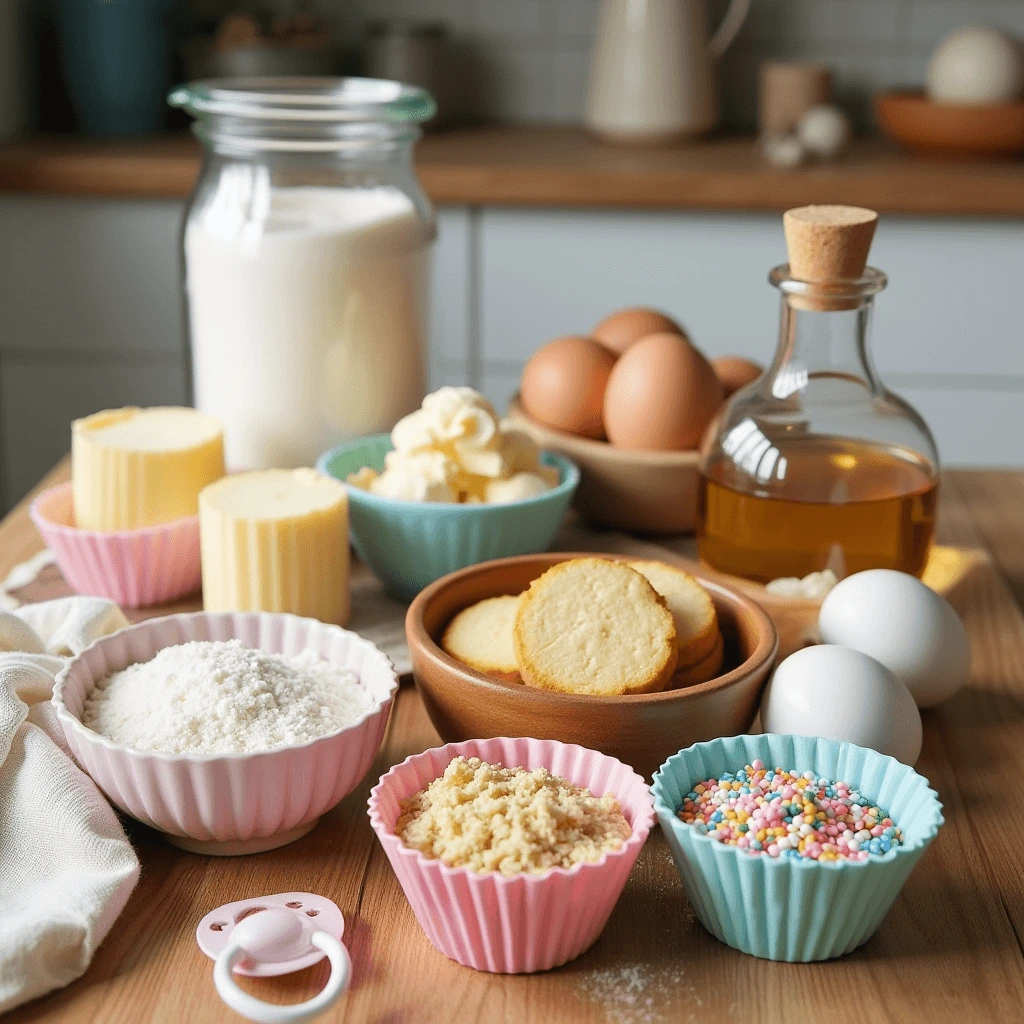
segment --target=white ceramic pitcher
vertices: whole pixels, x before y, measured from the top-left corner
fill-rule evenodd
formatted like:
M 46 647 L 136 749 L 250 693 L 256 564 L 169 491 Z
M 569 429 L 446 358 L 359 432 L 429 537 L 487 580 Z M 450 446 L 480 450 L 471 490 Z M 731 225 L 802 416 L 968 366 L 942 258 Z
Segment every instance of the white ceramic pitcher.
M 586 120 L 589 129 L 611 140 L 627 143 L 653 142 L 706 132 L 715 126 L 719 114 L 714 62 L 732 42 L 746 18 L 752 0 L 733 0 L 715 34 L 709 37 L 705 0 L 603 0 L 592 58 Z

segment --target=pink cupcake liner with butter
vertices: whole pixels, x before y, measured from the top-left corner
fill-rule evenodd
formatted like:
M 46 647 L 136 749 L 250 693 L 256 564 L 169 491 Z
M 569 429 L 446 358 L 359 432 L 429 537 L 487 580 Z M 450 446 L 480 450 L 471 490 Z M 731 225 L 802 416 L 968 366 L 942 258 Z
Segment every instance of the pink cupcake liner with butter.
M 127 607 L 145 607 L 168 602 L 198 591 L 201 581 L 199 517 L 193 516 L 163 524 L 130 530 L 105 532 L 81 529 L 74 526 L 72 484 L 66 483 L 40 493 L 30 505 L 29 515 L 52 553 L 67 583 L 78 593 L 107 598 Z
M 398 681 L 391 660 L 369 641 L 340 627 L 284 613 L 242 612 L 178 614 L 145 621 L 99 639 L 74 658 L 57 676 L 52 702 L 73 756 L 115 806 L 127 814 L 165 833 L 169 842 L 193 852 L 221 855 L 253 853 L 278 847 L 301 837 L 360 783 L 381 746 Z M 85 726 L 81 720 L 86 699 L 99 680 L 134 663 L 149 661 L 162 649 L 192 641 L 225 641 L 233 639 L 267 653 L 296 654 L 310 648 L 324 659 L 353 672 L 374 701 L 371 710 L 352 725 L 302 743 L 245 753 L 199 754 L 135 749 L 115 742 Z
M 653 823 L 653 801 L 647 784 L 629 766 L 616 759 L 580 746 L 530 738 L 495 738 L 454 743 L 413 755 L 386 773 L 371 792 L 367 813 L 418 921 L 432 944 L 444 955 L 468 967 L 495 973 L 530 973 L 554 968 L 584 953 L 599 937 L 620 895 Z M 569 869 L 553 868 L 539 874 L 504 875 L 448 866 L 404 845 L 394 832 L 402 800 L 418 792 L 442 774 L 452 759 L 461 755 L 508 767 L 544 768 L 599 796 L 610 792 L 617 798 L 633 832 L 621 847 L 592 862 L 579 863 Z

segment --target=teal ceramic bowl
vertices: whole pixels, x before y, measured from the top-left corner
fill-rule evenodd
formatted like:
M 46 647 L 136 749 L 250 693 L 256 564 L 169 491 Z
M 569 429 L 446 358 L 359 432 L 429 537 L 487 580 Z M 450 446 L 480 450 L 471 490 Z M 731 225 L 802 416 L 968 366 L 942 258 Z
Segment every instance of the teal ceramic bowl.
M 698 743 L 670 757 L 654 776 L 652 790 L 657 817 L 668 841 L 691 905 L 703 926 L 723 943 L 760 958 L 793 962 L 821 961 L 848 953 L 867 941 L 880 925 L 910 873 L 943 824 L 942 806 L 925 778 L 893 758 L 853 744 L 819 738 L 769 734 L 739 736 Z M 678 819 L 676 813 L 687 793 L 699 782 L 741 769 L 757 759 L 767 765 L 848 782 L 890 815 L 903 832 L 905 844 L 863 862 L 821 862 L 800 858 L 754 856 L 714 841 Z
M 348 484 L 350 531 L 356 554 L 371 567 L 390 593 L 409 600 L 435 580 L 461 568 L 493 559 L 546 551 L 552 543 L 579 482 L 579 470 L 568 458 L 544 451 L 541 461 L 559 470 L 559 485 L 538 496 L 507 504 L 461 504 L 405 501 L 379 496 Z M 349 442 L 322 455 L 316 468 L 344 482 L 349 474 L 367 465 L 380 471 L 391 445 L 389 434 L 381 434 Z

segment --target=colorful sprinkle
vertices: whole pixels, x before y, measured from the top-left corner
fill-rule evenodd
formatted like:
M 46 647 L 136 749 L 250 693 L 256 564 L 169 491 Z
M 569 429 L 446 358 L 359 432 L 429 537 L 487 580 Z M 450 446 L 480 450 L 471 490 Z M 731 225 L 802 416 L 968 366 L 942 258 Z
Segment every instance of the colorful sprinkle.
M 883 856 L 902 843 L 902 833 L 889 816 L 847 783 L 817 777 L 811 772 L 796 774 L 780 768 L 767 769 L 759 759 L 734 774 L 727 773 L 694 786 L 677 813 L 680 820 L 723 845 L 736 846 L 752 856 L 799 857 L 823 861 L 865 861 L 871 856 Z

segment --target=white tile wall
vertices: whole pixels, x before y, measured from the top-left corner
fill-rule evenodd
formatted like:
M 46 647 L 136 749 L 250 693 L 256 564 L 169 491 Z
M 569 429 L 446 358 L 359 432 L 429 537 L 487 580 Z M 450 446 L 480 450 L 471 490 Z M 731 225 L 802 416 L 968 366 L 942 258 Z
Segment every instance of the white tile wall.
M 766 57 L 824 59 L 836 67 L 839 94 L 862 124 L 870 121 L 870 93 L 881 88 L 921 83 L 927 56 L 947 33 L 966 23 L 985 23 L 1024 35 L 1024 0 L 755 0 L 747 24 L 722 64 L 723 120 L 728 128 L 750 128 L 756 120 L 755 68 Z M 492 118 L 570 122 L 582 120 L 590 53 L 601 0 L 314 0 L 317 9 L 337 22 L 348 40 L 357 40 L 363 24 L 371 18 L 395 16 L 446 20 L 474 65 L 482 65 L 483 77 L 466 80 L 474 95 L 466 109 Z M 725 8 L 726 0 L 711 0 L 715 19 Z M 286 7 L 292 0 L 274 0 Z

